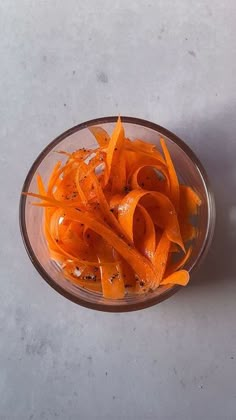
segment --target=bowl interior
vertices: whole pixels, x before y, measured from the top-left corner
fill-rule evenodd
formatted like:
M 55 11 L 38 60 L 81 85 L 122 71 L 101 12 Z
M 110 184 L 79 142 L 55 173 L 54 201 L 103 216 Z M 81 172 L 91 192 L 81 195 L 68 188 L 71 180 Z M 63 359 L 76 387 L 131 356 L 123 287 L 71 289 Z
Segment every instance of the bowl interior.
M 107 311 L 125 311 L 138 309 L 149 306 L 165 299 L 178 290 L 179 286 L 162 286 L 155 291 L 144 295 L 127 295 L 124 299 L 118 300 L 105 299 L 98 293 L 89 291 L 74 285 L 64 278 L 58 265 L 50 259 L 43 231 L 43 209 L 32 206 L 33 198 L 22 196 L 20 206 L 20 222 L 23 239 L 30 258 L 40 273 L 49 284 L 66 297 L 84 306 Z M 214 222 L 214 202 L 204 170 L 193 153 L 184 143 L 171 133 L 161 127 L 151 123 L 127 117 L 122 118 L 127 138 L 133 139 L 138 138 L 156 144 L 159 149 L 160 136 L 164 137 L 182 183 L 189 185 L 195 190 L 202 200 L 202 205 L 199 210 L 199 214 L 197 219 L 198 233 L 191 256 L 186 264 L 186 269 L 192 271 L 206 252 L 213 234 Z M 66 157 L 55 152 L 61 150 L 71 152 L 82 147 L 91 148 L 96 146 L 94 139 L 87 127 L 93 125 L 99 125 L 111 133 L 114 127 L 114 123 L 117 117 L 111 117 L 88 122 L 75 127 L 60 136 L 46 147 L 34 163 L 30 170 L 23 187 L 23 191 L 37 192 L 36 174 L 40 173 L 46 184 L 53 167 L 58 160 L 66 160 Z

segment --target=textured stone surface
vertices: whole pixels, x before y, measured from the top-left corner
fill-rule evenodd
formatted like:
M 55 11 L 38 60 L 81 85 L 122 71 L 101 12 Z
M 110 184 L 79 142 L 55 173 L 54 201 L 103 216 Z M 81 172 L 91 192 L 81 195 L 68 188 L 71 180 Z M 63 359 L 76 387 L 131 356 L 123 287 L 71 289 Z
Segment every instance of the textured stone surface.
M 0 341 L 0 420 L 96 419 L 109 420 L 128 419 L 157 420 L 236 419 L 236 270 L 235 261 L 236 225 L 236 124 L 235 120 L 236 84 L 235 1 L 171 0 L 88 1 L 2 0 L 0 4 L 0 136 L 1 142 L 0 165 L 1 191 Z M 166 126 L 187 141 L 203 162 L 210 176 L 215 193 L 218 213 L 215 240 L 207 259 L 188 287 L 169 300 L 157 306 L 140 312 L 127 314 L 111 314 L 97 313 L 77 306 L 58 295 L 37 274 L 24 251 L 18 228 L 18 203 L 21 186 L 32 161 L 46 144 L 64 130 L 79 122 L 100 116 L 119 113 L 145 118 Z

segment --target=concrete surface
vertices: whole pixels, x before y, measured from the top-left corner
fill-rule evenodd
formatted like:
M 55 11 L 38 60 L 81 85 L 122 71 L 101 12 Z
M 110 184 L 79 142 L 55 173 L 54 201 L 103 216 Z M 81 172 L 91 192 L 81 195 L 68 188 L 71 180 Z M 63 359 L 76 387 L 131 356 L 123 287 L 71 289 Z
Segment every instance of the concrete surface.
M 160 420 L 236 419 L 236 271 L 235 260 L 236 224 L 236 55 L 235 30 L 236 0 L 194 0 L 112 0 L 69 0 L 65 1 L 0 0 L 0 142 L 1 216 L 0 347 L 0 420 L 94 419 L 111 420 L 125 419 Z M 18 203 L 21 186 L 33 159 L 52 138 L 76 123 L 96 117 L 118 113 L 146 118 L 169 128 L 188 142 L 203 162 L 211 178 L 216 197 L 218 216 L 215 239 L 210 253 L 204 265 L 186 289 L 160 305 L 137 313 L 117 314 L 97 313 L 77 306 L 61 297 L 42 280 L 31 264 L 23 247 L 18 228 Z

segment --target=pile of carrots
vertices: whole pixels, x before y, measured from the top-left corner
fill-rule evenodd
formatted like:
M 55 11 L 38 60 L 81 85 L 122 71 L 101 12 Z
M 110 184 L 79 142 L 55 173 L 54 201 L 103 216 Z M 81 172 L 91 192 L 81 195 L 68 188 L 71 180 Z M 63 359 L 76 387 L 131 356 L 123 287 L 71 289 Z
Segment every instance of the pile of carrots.
M 189 273 L 182 268 L 190 256 L 192 249 L 191 242 L 196 235 L 196 229 L 191 223 L 191 216 L 197 213 L 202 201 L 189 186 L 180 185 L 174 165 L 164 139 L 160 139 L 163 154 L 153 145 L 138 139 L 132 141 L 125 137 L 124 127 L 119 117 L 111 137 L 103 128 L 94 126 L 89 128 L 97 141 L 98 147 L 94 149 L 79 149 L 72 153 L 58 151 L 67 157 L 66 163 L 58 162 L 52 171 L 47 187 L 43 184 L 41 176 L 37 174 L 38 193 L 27 193 L 41 200 L 32 204 L 45 208 L 44 221 L 44 230 L 51 258 L 59 263 L 66 279 L 78 286 L 93 291 L 101 292 L 105 298 L 122 299 L 127 292 L 140 294 L 155 290 L 159 286 L 173 284 L 186 285 L 189 280 Z

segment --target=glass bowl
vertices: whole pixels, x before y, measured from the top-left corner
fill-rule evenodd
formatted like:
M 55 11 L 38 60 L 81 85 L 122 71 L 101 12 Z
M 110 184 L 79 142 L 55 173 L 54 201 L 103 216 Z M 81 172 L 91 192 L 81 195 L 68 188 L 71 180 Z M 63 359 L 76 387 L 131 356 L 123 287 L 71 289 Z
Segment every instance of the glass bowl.
M 25 247 L 32 262 L 43 278 L 57 291 L 70 300 L 85 307 L 103 311 L 115 312 L 132 311 L 148 307 L 167 299 L 181 288 L 180 286 L 161 286 L 153 292 L 142 295 L 131 295 L 119 300 L 104 299 L 100 293 L 89 291 L 74 285 L 64 278 L 59 266 L 50 259 L 46 242 L 43 232 L 43 208 L 31 206 L 32 198 L 21 194 L 20 203 L 20 227 Z M 189 185 L 195 190 L 202 200 L 202 204 L 199 209 L 198 222 L 198 234 L 194 243 L 193 252 L 184 267 L 192 273 L 208 251 L 213 235 L 215 220 L 215 210 L 214 199 L 206 173 L 201 164 L 189 147 L 175 135 L 159 125 L 140 119 L 129 117 L 121 117 L 124 125 L 126 136 L 131 139 L 139 138 L 148 142 L 155 143 L 159 149 L 159 140 L 160 136 L 164 137 L 182 183 Z M 56 150 L 64 150 L 70 152 L 82 147 L 93 148 L 96 144 L 93 137 L 87 127 L 98 125 L 111 133 L 118 117 L 114 116 L 95 119 L 78 125 L 68 130 L 59 136 L 46 147 L 37 158 L 30 169 L 23 186 L 22 191 L 27 192 L 37 192 L 36 173 L 40 173 L 45 183 L 46 183 L 53 167 L 59 159 Z

